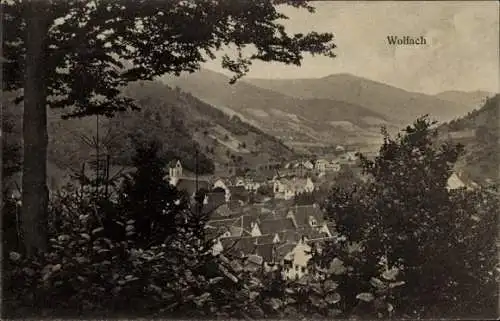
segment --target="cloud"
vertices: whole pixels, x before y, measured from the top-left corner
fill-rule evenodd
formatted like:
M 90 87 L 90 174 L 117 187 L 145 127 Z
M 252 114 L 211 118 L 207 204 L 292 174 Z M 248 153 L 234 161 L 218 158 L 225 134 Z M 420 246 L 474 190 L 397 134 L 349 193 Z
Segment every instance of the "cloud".
M 493 1 L 482 2 L 362 2 L 323 1 L 314 3 L 317 9 L 315 14 L 311 15 L 306 11 L 287 7 L 283 10 L 290 18 L 285 24 L 289 31 L 294 33 L 314 30 L 334 33 L 337 47 L 335 59 L 306 56 L 301 67 L 287 66 L 281 64 L 256 62 L 251 69 L 248 77 L 269 78 L 300 78 L 321 77 L 335 73 L 349 73 L 394 85 L 408 90 L 433 93 L 448 90 L 478 90 L 498 91 L 499 56 L 498 3 Z M 429 43 L 425 46 L 408 48 L 389 46 L 386 39 L 388 35 L 425 36 Z M 205 67 L 221 71 L 219 62 L 209 62 Z

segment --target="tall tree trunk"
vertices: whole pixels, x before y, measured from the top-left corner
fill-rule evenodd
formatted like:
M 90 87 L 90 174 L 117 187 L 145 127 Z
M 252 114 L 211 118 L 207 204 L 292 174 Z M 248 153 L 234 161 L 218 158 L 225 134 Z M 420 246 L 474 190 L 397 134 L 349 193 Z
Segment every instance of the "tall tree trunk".
M 5 151 L 3 142 L 4 138 L 4 118 L 3 109 L 4 111 L 3 101 L 0 101 L 0 230 L 3 231 L 3 224 L 4 202 L 3 196 L 4 190 L 4 180 L 3 182 L 4 174 L 4 158 L 6 158 L 4 155 Z M 3 52 L 3 31 L 0 35 L 0 88 L 3 93 L 3 65 L 4 61 Z M 0 30 L 3 30 L 3 4 L 0 4 Z
M 48 190 L 46 182 L 47 172 L 47 148 L 48 144 L 47 121 L 47 89 L 46 70 L 47 66 L 45 45 L 48 31 L 47 13 L 45 9 L 48 4 L 42 0 L 26 2 L 26 63 L 24 91 L 23 137 L 24 143 L 23 171 L 22 180 L 22 224 L 26 255 L 32 255 L 36 252 L 46 250 L 47 244 L 47 222 Z

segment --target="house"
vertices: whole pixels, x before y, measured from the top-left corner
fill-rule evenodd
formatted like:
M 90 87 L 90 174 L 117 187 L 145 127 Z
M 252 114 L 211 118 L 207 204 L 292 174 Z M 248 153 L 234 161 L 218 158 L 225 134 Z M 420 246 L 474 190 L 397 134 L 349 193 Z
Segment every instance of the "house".
M 312 205 L 296 205 L 290 208 L 286 218 L 290 218 L 293 220 L 296 227 L 297 228 L 308 226 L 309 227 L 320 229 L 325 222 L 323 215 L 323 213 L 320 208 L 316 203 Z
M 226 200 L 224 192 L 210 192 L 205 195 L 205 197 L 203 203 L 203 212 L 206 213 L 212 212 L 216 210 L 218 208 L 226 203 Z
M 358 160 L 358 153 L 356 152 L 352 152 L 353 151 L 349 152 L 346 152 L 346 159 L 350 162 L 356 162 L 354 161 Z
M 254 252 L 256 245 L 257 247 L 256 239 L 253 237 L 230 237 L 221 239 L 220 238 L 220 243 L 222 248 L 222 252 L 228 255 L 235 257 L 243 258 Z
M 239 218 L 227 218 L 229 219 L 209 220 L 205 226 L 205 231 L 210 237 L 215 238 L 227 237 L 236 236 L 231 234 L 231 227 L 239 225 Z
M 447 183 L 447 189 L 449 190 L 458 189 L 466 187 L 466 185 L 459 177 L 456 173 L 454 173 L 448 178 Z
M 196 193 L 201 190 L 210 191 L 211 189 L 211 184 L 205 179 L 184 176 L 183 169 L 181 162 L 178 160 L 170 162 L 169 167 L 169 174 L 163 179 L 168 179 L 169 183 L 180 191 L 185 191 L 190 197 L 194 197 Z
M 264 264 L 263 258 L 261 256 L 254 254 L 248 256 L 244 262 L 244 266 L 247 271 L 255 272 L 262 269 Z
M 250 220 L 246 222 L 243 221 L 242 216 L 238 217 L 219 219 L 215 219 L 209 220 L 205 226 L 205 232 L 208 240 L 215 239 L 233 238 L 252 237 L 256 237 L 262 235 L 256 223 Z
M 278 233 L 281 245 L 282 244 L 297 244 L 301 239 L 301 235 L 295 230 L 286 230 L 288 231 L 283 231 Z
M 235 185 L 238 186 L 242 186 L 248 191 L 255 192 L 261 185 L 261 183 L 260 183 L 248 178 L 238 178 Z
M 246 203 L 249 201 L 249 194 L 247 190 L 246 190 L 244 186 L 229 186 L 230 198 L 230 200 L 238 200 L 243 202 Z
M 308 160 L 303 162 L 303 167 L 309 170 L 313 170 L 315 166 L 312 161 Z
M 281 263 L 283 268 L 282 274 L 285 279 L 291 280 L 295 280 L 299 279 L 308 273 L 308 262 L 312 256 L 310 253 L 312 248 L 305 241 L 301 241 L 295 245 L 291 249 L 284 257 Z
M 272 234 L 265 234 L 256 237 L 256 242 L 258 245 L 267 244 L 275 244 L 280 243 L 280 239 L 278 234 L 276 233 Z
M 229 207 L 230 206 L 226 203 L 225 203 L 220 206 L 219 206 L 215 209 L 213 211 L 210 216 L 210 219 L 216 220 L 217 219 L 224 219 L 229 218 L 232 216 L 233 212 Z
M 334 161 L 333 161 L 328 165 L 327 166 L 327 170 L 334 172 L 339 172 L 341 168 L 341 166 L 338 162 Z
M 326 172 L 328 170 L 330 163 L 328 160 L 322 159 L 318 159 L 315 164 L 315 169 L 321 172 Z
M 263 220 L 260 225 L 261 231 L 264 234 L 274 234 L 285 231 L 290 230 L 295 230 L 295 226 L 293 220 L 290 218 L 283 218 L 279 219 Z
M 338 161 L 336 160 L 329 161 L 324 159 L 319 159 L 316 163 L 315 170 L 320 172 L 321 173 L 332 172 L 336 172 L 340 171 L 341 167 Z
M 277 250 L 276 252 L 277 244 L 261 244 L 256 246 L 255 251 L 254 249 L 255 255 L 261 256 L 263 263 L 263 269 L 265 273 L 277 270 L 279 266 L 280 259 L 277 255 Z
M 314 184 L 310 178 L 303 179 L 295 177 L 291 179 L 281 178 L 274 181 L 273 189 L 275 198 L 288 200 L 293 199 L 296 195 L 304 193 L 309 193 L 314 191 Z
M 338 159 L 338 162 L 344 164 L 351 164 L 355 162 L 359 159 L 358 154 L 359 153 L 355 152 L 349 151 L 351 152 L 346 152 L 340 155 Z
M 211 252 L 213 256 L 216 256 L 223 252 L 224 248 L 220 239 L 217 239 L 213 246 L 212 245 Z
M 183 168 L 181 163 L 180 160 L 176 160 L 178 161 L 171 161 L 169 165 L 169 177 L 172 178 L 179 178 L 183 176 Z M 171 185 L 175 185 L 175 182 L 174 184 Z
M 332 237 L 335 233 L 334 224 L 329 222 L 324 219 L 324 214 L 316 203 L 312 205 L 297 205 L 290 208 L 287 217 L 293 220 L 297 233 L 299 233 L 301 237 L 305 236 L 311 239 Z
M 271 248 L 279 243 L 276 238 L 276 235 L 262 235 L 260 236 L 252 236 L 230 237 L 220 238 L 221 244 L 225 252 L 226 251 L 231 251 L 232 254 L 239 257 L 244 257 L 253 254 L 261 255 L 258 251 L 260 249 Z M 265 261 L 269 262 L 269 252 L 267 255 L 262 257 L 266 260 Z
M 243 235 L 249 235 L 253 237 L 260 236 L 262 235 L 258 222 L 258 219 L 249 215 L 242 215 L 240 218 L 240 225 L 243 231 Z
M 239 210 L 243 207 L 245 203 L 242 201 L 235 199 L 236 200 L 231 200 L 228 202 L 227 203 L 229 209 L 234 212 Z
M 225 194 L 225 197 L 227 203 L 231 198 L 231 196 L 230 189 L 228 188 L 228 184 L 225 181 L 221 179 L 217 179 L 213 184 L 212 186 L 213 190 L 223 190 Z
M 331 235 L 328 230 L 326 233 L 323 229 L 314 228 L 307 226 L 303 226 L 305 227 L 298 228 L 296 231 L 300 238 L 308 241 L 315 240 L 323 240 L 328 238 L 332 236 Z

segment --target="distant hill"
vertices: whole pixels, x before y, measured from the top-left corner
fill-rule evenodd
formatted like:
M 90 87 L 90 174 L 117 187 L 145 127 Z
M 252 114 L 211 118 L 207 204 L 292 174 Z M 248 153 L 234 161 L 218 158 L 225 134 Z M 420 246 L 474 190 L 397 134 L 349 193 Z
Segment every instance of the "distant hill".
M 477 183 L 482 184 L 490 182 L 500 183 L 499 171 L 500 169 L 499 145 L 500 147 L 500 95 L 497 95 L 487 100 L 480 108 L 469 113 L 463 117 L 442 125 L 438 128 L 442 139 L 451 139 L 456 142 L 459 142 L 465 145 L 466 155 L 459 161 L 458 168 L 467 177 Z
M 215 172 L 222 173 L 234 168 L 242 170 L 273 161 L 292 158 L 294 154 L 293 150 L 283 144 L 276 138 L 260 130 L 236 117 L 232 117 L 188 94 L 171 88 L 159 82 L 140 82 L 131 84 L 124 89 L 125 93 L 136 100 L 142 110 L 119 113 L 112 118 L 99 117 L 99 132 L 100 154 L 109 153 L 115 173 L 121 167 L 130 167 L 133 153 L 133 140 L 144 140 L 157 137 L 163 144 L 162 155 L 168 159 L 180 159 L 187 170 L 194 173 L 196 166 L 195 150 L 198 149 L 198 170 L 200 174 Z M 48 151 L 49 186 L 54 187 L 67 180 L 70 172 L 81 168 L 82 162 L 95 160 L 96 151 L 92 141 L 97 136 L 97 121 L 96 116 L 65 120 L 61 120 L 62 111 L 50 109 L 48 116 L 49 146 Z M 13 106 L 11 103 L 8 107 L 15 122 L 16 133 L 11 133 L 21 141 L 22 115 L 22 106 Z
M 310 98 L 333 99 L 365 107 L 374 112 L 381 114 L 389 120 L 400 125 L 405 125 L 411 123 L 418 117 L 427 113 L 434 119 L 440 121 L 448 121 L 472 110 L 476 105 L 469 105 L 467 101 L 442 99 L 451 96 L 445 93 L 443 97 L 411 92 L 385 84 L 349 74 L 335 74 L 326 77 L 314 79 L 260 79 L 244 78 L 246 82 L 261 88 L 267 89 L 298 98 Z
M 494 96 L 494 94 L 489 92 L 483 91 L 474 91 L 470 92 L 458 91 L 444 91 L 434 96 L 440 99 L 445 100 L 459 104 L 464 105 L 470 106 L 474 108 L 478 108 L 484 104 L 487 98 Z
M 229 85 L 229 78 L 222 74 L 207 70 L 202 70 L 196 73 L 183 75 L 179 77 L 167 76 L 160 79 L 165 83 L 191 93 L 198 98 L 229 114 L 236 114 L 268 133 L 279 138 L 289 145 L 294 147 L 321 144 L 330 144 L 379 139 L 380 127 L 384 125 L 392 127 L 387 117 L 365 106 L 329 98 L 310 96 L 312 97 L 295 97 L 271 90 L 252 85 L 242 80 L 233 85 Z
M 234 165 L 241 168 L 251 168 L 258 164 L 288 158 L 293 155 L 293 151 L 273 137 L 242 121 L 237 117 L 232 117 L 186 93 L 172 89 L 160 82 L 140 82 L 129 85 L 123 93 L 135 99 L 141 110 L 121 113 L 110 119 L 100 117 L 100 137 L 102 152 L 108 150 L 115 165 L 130 166 L 134 149 L 133 141 L 157 138 L 163 143 L 163 155 L 168 159 L 180 159 L 186 168 L 194 173 L 196 167 L 195 150 L 198 149 L 198 170 L 200 174 L 210 173 Z M 88 138 L 96 135 L 96 116 L 81 119 L 63 120 L 52 116 L 50 124 L 51 147 L 49 153 L 50 158 L 61 167 L 75 167 L 81 159 L 90 158 L 96 151 L 78 137 L 83 135 Z

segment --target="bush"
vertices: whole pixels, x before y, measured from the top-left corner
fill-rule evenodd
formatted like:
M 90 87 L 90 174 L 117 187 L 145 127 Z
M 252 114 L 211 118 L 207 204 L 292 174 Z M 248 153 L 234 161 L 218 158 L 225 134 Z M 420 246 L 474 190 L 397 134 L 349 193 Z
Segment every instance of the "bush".
M 462 146 L 447 143 L 437 146 L 434 139 L 435 133 L 427 119 L 423 118 L 407 129 L 405 134 L 393 139 L 386 135 L 378 157 L 372 162 L 362 157 L 363 168 L 374 180 L 350 189 L 337 189 L 331 196 L 327 205 L 329 218 L 335 221 L 339 233 L 345 237 L 344 246 L 330 244 L 321 255 L 326 259 L 344 252 L 344 258 L 359 270 L 353 281 L 345 280 L 344 291 L 351 291 L 350 302 L 355 302 L 355 294 L 370 287 L 370 280 L 380 273 L 379 266 L 388 271 L 394 268 L 400 270 L 400 276 L 406 283 L 393 298 L 397 300 L 395 306 L 401 317 L 492 317 L 496 314 L 497 294 L 493 289 L 495 285 L 496 243 L 495 207 L 498 203 L 498 198 L 485 190 L 471 191 L 447 191 L 447 180 L 455 163 L 462 152 Z M 363 250 L 359 260 L 346 253 L 346 247 L 353 242 L 359 243 Z M 485 300 L 473 300 L 474 295 Z
M 50 199 L 48 229 L 50 237 L 49 251 L 34 257 L 26 258 L 13 250 L 4 268 L 4 300 L 7 315 L 17 312 L 24 314 L 29 307 L 30 312 L 41 311 L 51 314 L 57 313 L 61 316 L 73 316 L 80 313 L 137 313 L 148 316 L 159 311 L 175 312 L 187 308 L 178 302 L 179 297 L 185 297 L 184 291 L 195 291 L 193 301 L 196 297 L 196 291 L 185 285 L 187 271 L 197 269 L 198 274 L 210 261 L 209 246 L 204 239 L 203 230 L 204 222 L 202 218 L 192 215 L 186 197 L 163 181 L 163 164 L 157 154 L 158 147 L 155 142 L 143 147 L 139 145 L 135 158 L 136 172 L 126 179 L 119 194 L 109 199 L 96 198 L 94 189 L 87 180 L 79 186 L 69 185 Z M 168 308 L 168 303 L 173 304 L 177 307 Z
M 337 187 L 326 203 L 327 217 L 335 222 L 338 236 L 322 243 L 313 242 L 307 276 L 297 281 L 283 281 L 279 267 L 275 272 L 254 271 L 238 259 L 210 253 L 213 240 L 206 240 L 203 231 L 206 218 L 193 215 L 185 197 L 163 181 L 163 162 L 157 156 L 158 146 L 155 142 L 137 148 L 135 158 L 136 172 L 126 179 L 117 195 L 108 199 L 96 198 L 91 185 L 68 186 L 50 199 L 49 222 L 50 243 L 48 252 L 27 258 L 11 249 L 4 263 L 4 313 L 9 317 L 33 315 L 68 317 L 79 315 L 94 316 L 253 318 L 289 318 L 412 317 L 493 317 L 498 301 L 497 285 L 496 212 L 500 204 L 496 192 L 482 189 L 448 191 L 445 183 L 462 148 L 447 143 L 437 147 L 433 141 L 431 123 L 421 119 L 394 140 L 386 135 L 379 157 L 372 162 L 361 157 L 364 170 L 374 179 L 348 188 Z

